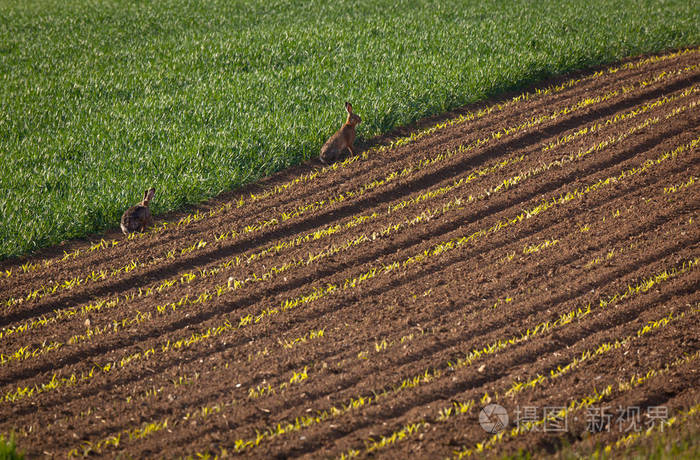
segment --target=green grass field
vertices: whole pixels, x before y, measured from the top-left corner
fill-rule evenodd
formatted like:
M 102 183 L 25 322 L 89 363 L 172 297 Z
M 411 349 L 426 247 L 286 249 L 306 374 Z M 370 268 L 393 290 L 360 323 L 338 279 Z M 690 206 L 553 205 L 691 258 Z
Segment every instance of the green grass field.
M 317 155 L 322 142 L 344 121 L 343 101 L 350 100 L 364 121 L 357 135 L 365 139 L 403 124 L 555 75 L 642 53 L 700 44 L 700 3 L 686 0 L 533 2 L 527 1 L 319 1 L 229 0 L 193 1 L 41 0 L 0 2 L 0 260 L 68 239 L 116 227 L 124 208 L 139 201 L 144 189 L 153 184 L 158 191 L 152 206 L 156 213 L 179 209 Z

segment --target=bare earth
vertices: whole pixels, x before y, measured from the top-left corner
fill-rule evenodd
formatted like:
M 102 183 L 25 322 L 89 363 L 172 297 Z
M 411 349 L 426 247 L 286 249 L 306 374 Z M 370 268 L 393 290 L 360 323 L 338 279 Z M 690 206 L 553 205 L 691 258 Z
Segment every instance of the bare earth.
M 363 154 L 329 168 L 312 163 L 284 172 L 186 215 L 172 217 L 148 233 L 127 239 L 118 235 L 71 243 L 26 260 L 3 263 L 0 278 L 0 434 L 14 432 L 18 446 L 30 457 L 99 455 L 140 458 L 194 456 L 435 458 L 513 454 L 520 449 L 553 453 L 567 443 L 575 448 L 608 447 L 612 453 L 646 434 L 646 428 L 675 417 L 674 426 L 698 423 L 700 351 L 700 196 L 700 48 L 647 56 L 538 85 L 525 93 L 470 107 L 405 129 L 365 147 Z M 510 419 L 500 434 L 488 434 L 479 423 L 480 410 L 489 403 L 503 405 Z

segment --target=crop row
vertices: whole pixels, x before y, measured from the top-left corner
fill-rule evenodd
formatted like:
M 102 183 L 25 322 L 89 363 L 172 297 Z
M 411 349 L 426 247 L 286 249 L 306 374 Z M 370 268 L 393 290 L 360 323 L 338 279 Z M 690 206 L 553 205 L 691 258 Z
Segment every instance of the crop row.
M 444 422 L 456 416 L 469 415 L 479 402 L 484 403 L 497 402 L 501 393 L 506 397 L 514 395 L 523 391 L 534 389 L 537 385 L 541 385 L 558 378 L 573 369 L 592 360 L 600 358 L 608 352 L 628 346 L 632 342 L 647 334 L 662 329 L 670 324 L 686 317 L 686 313 L 682 312 L 678 314 L 671 313 L 656 320 L 650 321 L 635 332 L 623 338 L 602 343 L 595 348 L 583 351 L 579 356 L 575 356 L 573 360 L 563 366 L 559 365 L 556 369 L 551 369 L 548 374 L 540 374 L 526 382 L 515 380 L 509 385 L 504 386 L 501 392 L 495 390 L 492 395 L 485 391 L 483 396 L 463 401 L 455 400 L 448 406 L 444 406 L 434 411 L 437 415 L 425 417 L 420 420 L 407 422 L 406 425 L 395 431 L 376 440 L 371 438 L 365 442 L 364 453 L 368 453 L 391 445 L 399 441 L 405 440 L 432 425 Z M 351 458 L 359 456 L 362 452 L 356 448 L 352 448 L 341 454 L 340 458 Z M 689 311 L 689 315 L 694 315 L 700 312 L 700 303 Z M 408 432 L 405 427 L 412 427 Z
M 546 249 L 555 247 L 559 243 L 559 239 L 547 239 L 537 244 L 524 245 L 521 254 L 525 255 L 529 255 Z M 631 249 L 637 247 L 641 242 L 637 241 L 634 243 L 630 244 L 628 248 L 607 250 L 603 250 L 603 256 L 594 258 L 595 261 L 599 261 L 604 258 L 608 260 L 626 251 L 622 249 Z M 491 308 L 497 308 L 499 305 L 514 302 L 516 298 L 516 294 L 504 294 L 496 299 L 496 301 Z M 387 343 L 385 339 L 375 344 L 376 351 L 385 350 L 386 348 L 396 344 L 396 342 L 391 342 Z M 499 263 L 506 263 L 512 261 L 515 256 L 515 252 L 513 252 L 498 260 Z M 619 209 L 612 213 L 613 219 L 621 218 L 621 213 Z M 603 216 L 596 224 L 605 224 L 607 220 L 607 216 Z M 429 295 L 432 290 L 426 291 L 423 295 Z M 635 213 L 644 212 L 637 209 Z M 692 217 L 688 223 L 692 225 Z M 588 225 L 588 231 L 592 227 Z M 482 296 L 486 294 L 482 292 Z
M 311 341 L 315 341 L 325 337 L 325 333 L 324 329 L 313 329 L 300 336 L 295 338 L 283 339 L 278 339 L 278 344 L 284 351 L 301 346 Z M 155 397 L 160 394 L 167 388 L 164 384 L 160 386 L 153 386 L 147 389 L 137 390 L 134 394 L 126 396 L 124 400 L 126 404 L 142 403 L 142 402 Z M 78 420 L 89 416 L 98 413 L 98 408 L 92 407 L 72 416 L 67 416 L 60 419 L 54 420 L 47 425 L 42 425 L 43 429 L 48 430 L 60 423 L 74 423 Z M 194 385 L 201 380 L 202 375 L 198 372 L 177 375 L 169 379 L 169 384 L 173 387 Z M 39 426 L 33 425 L 29 425 L 21 427 L 15 427 L 15 433 L 26 437 L 33 431 L 37 430 Z M 266 347 L 265 349 L 248 355 L 247 361 L 253 361 L 269 354 L 270 350 Z M 296 383 L 301 380 L 302 373 L 308 371 L 308 368 L 303 371 L 292 373 L 290 379 L 292 383 Z M 230 403 L 220 403 L 227 407 L 236 403 L 235 399 Z M 225 362 L 221 367 L 228 370 L 230 362 Z M 240 389 L 240 383 L 233 386 Z M 211 370 L 216 370 L 218 366 L 214 366 Z M 282 389 L 286 386 L 281 384 Z M 298 376 L 294 378 L 295 373 Z
M 407 389 L 431 382 L 441 377 L 444 373 L 439 367 L 433 367 L 402 380 L 399 384 L 372 391 L 370 395 L 350 398 L 347 402 L 323 411 L 319 410 L 315 416 L 305 416 L 299 417 L 292 422 L 282 422 L 263 431 L 258 431 L 254 438 L 236 440 L 235 449 L 240 450 L 257 446 L 263 439 L 276 437 L 289 432 L 298 431 L 311 425 L 320 423 L 353 410 L 375 404 L 379 400 Z M 502 349 L 511 344 L 527 340 L 552 328 L 570 324 L 574 317 L 569 314 L 564 314 L 553 324 L 549 322 L 539 325 L 507 340 L 500 340 L 489 346 L 474 350 L 456 361 L 447 363 L 448 367 L 454 370 L 471 365 L 477 359 Z M 613 302 L 618 302 L 638 293 L 648 291 L 652 287 L 669 279 L 668 276 L 674 277 L 692 268 L 684 264 L 679 271 L 675 269 L 665 270 L 657 275 L 610 297 L 600 302 L 600 306 L 606 306 Z M 587 315 L 589 310 L 572 310 L 572 312 Z M 460 405 L 460 411 L 468 411 L 469 405 Z M 692 266 L 697 266 L 697 259 Z
M 599 300 L 598 305 L 593 307 L 591 303 L 584 307 L 561 314 L 557 320 L 544 322 L 522 331 L 507 339 L 499 339 L 488 345 L 475 348 L 461 357 L 448 361 L 442 365 L 435 365 L 404 379 L 397 383 L 373 390 L 365 395 L 350 398 L 344 403 L 322 410 L 317 410 L 315 415 L 301 416 L 291 421 L 280 422 L 263 430 L 258 430 L 255 437 L 236 440 L 234 448 L 237 451 L 249 449 L 258 446 L 264 439 L 271 439 L 291 432 L 295 432 L 313 425 L 319 424 L 359 408 L 374 405 L 379 401 L 408 389 L 414 388 L 436 380 L 442 377 L 447 369 L 455 370 L 471 366 L 475 361 L 553 330 L 572 324 L 574 319 L 581 319 L 591 313 L 594 308 L 604 308 L 618 303 L 645 292 L 696 268 L 700 259 L 696 259 L 684 263 L 679 267 L 668 268 L 624 290 Z M 463 411 L 469 407 L 462 407 Z
M 603 249 L 601 255 L 594 257 L 582 267 L 586 269 L 590 269 L 597 264 L 604 260 L 609 261 L 615 257 L 628 252 L 633 249 L 637 248 L 642 242 L 638 240 L 628 245 L 619 248 Z M 505 295 L 497 299 L 491 308 L 496 308 L 502 304 L 516 301 L 519 297 L 515 294 L 511 294 L 509 295 Z M 500 263 L 506 263 L 514 259 L 515 253 L 513 252 L 500 259 Z M 550 240 L 545 240 L 544 242 L 533 246 L 538 247 L 554 247 Z M 522 254 L 526 254 L 526 252 L 531 246 L 526 245 L 523 249 Z M 598 223 L 605 223 L 606 217 L 604 216 Z M 692 225 L 694 219 L 690 218 L 687 224 Z M 685 227 L 682 227 L 677 230 L 680 231 Z M 560 240 L 552 240 L 556 242 Z
M 469 414 L 479 401 L 483 404 L 498 400 L 498 391 L 492 396 L 487 392 L 480 398 L 463 401 L 453 400 L 450 406 L 439 409 L 438 414 L 429 421 L 423 420 L 408 423 L 398 430 L 377 440 L 371 438 L 365 442 L 365 454 L 406 439 L 434 423 L 443 422 L 454 416 Z M 635 338 L 664 327 L 670 323 L 685 316 L 685 313 L 675 317 L 671 314 L 655 321 L 651 321 L 633 335 L 621 340 L 604 343 L 594 350 L 586 350 L 581 356 L 565 366 L 550 371 L 550 376 L 539 375 L 526 383 L 515 381 L 506 392 L 506 396 L 513 394 L 514 389 L 520 391 L 533 388 L 537 385 L 558 377 L 568 370 L 579 365 L 582 361 L 587 361 L 601 356 L 608 351 L 618 349 Z M 521 425 L 511 431 L 511 437 L 528 432 L 552 419 L 559 419 L 566 416 L 570 410 L 579 410 L 600 401 L 603 397 L 611 394 L 613 387 L 609 386 L 601 393 L 596 392 L 577 401 L 572 401 L 567 408 L 547 418 Z M 692 361 L 698 357 L 698 353 L 681 358 L 666 366 L 660 371 L 653 370 L 648 372 L 641 377 L 633 376 L 629 382 L 620 382 L 618 391 L 626 391 L 642 384 L 652 377 L 663 374 L 672 367 Z M 463 448 L 455 453 L 460 458 L 492 448 L 497 442 L 503 439 L 505 432 L 501 432 L 485 442 L 479 443 L 472 449 Z M 341 454 L 340 458 L 353 458 L 359 456 L 362 452 L 358 449 L 353 448 Z M 697 307 L 690 313 L 694 314 L 698 312 Z
M 389 347 L 395 344 L 394 342 L 385 340 L 380 340 L 382 341 L 375 342 L 375 351 L 379 353 L 385 350 Z M 404 343 L 405 340 L 409 340 L 413 338 L 411 334 L 411 336 L 405 336 L 395 343 Z M 368 353 L 364 352 L 359 354 L 357 358 L 367 359 L 367 354 Z M 422 375 L 423 379 L 426 375 Z M 256 391 L 260 391 L 259 387 Z M 653 326 L 656 327 L 656 325 Z
M 698 177 L 693 175 L 692 174 L 688 180 L 676 185 L 669 186 L 664 188 L 664 193 L 668 194 L 672 194 L 692 186 L 698 181 Z
M 404 260 L 372 268 L 356 277 L 346 279 L 342 286 L 330 283 L 323 287 L 316 287 L 310 293 L 282 302 L 279 308 L 265 308 L 256 315 L 249 314 L 241 317 L 237 324 L 226 320 L 220 326 L 210 327 L 205 331 L 193 333 L 190 337 L 167 343 L 124 357 L 120 360 L 101 366 L 96 366 L 81 376 L 82 381 L 92 378 L 95 369 L 100 368 L 105 372 L 135 360 L 139 360 L 155 353 L 155 348 L 160 348 L 164 352 L 172 348 L 177 349 L 195 344 L 233 330 L 258 323 L 264 319 L 314 301 L 331 293 L 356 287 L 367 280 L 406 266 L 424 262 L 431 258 L 460 247 L 474 241 L 479 238 L 535 216 L 554 207 L 582 197 L 600 188 L 639 174 L 669 159 L 674 159 L 680 154 L 693 150 L 700 141 L 700 136 L 687 144 L 679 146 L 661 155 L 655 160 L 648 160 L 638 167 L 622 170 L 619 176 L 612 176 L 587 186 L 544 201 L 538 206 L 524 211 L 512 218 L 503 219 L 488 228 L 438 244 Z M 39 392 L 56 388 L 59 381 L 64 381 L 68 378 L 57 379 L 55 375 L 50 382 L 29 388 L 20 388 L 16 391 L 5 395 L 5 401 L 32 395 L 35 391 Z M 219 296 L 226 291 L 222 290 L 218 293 L 213 292 L 200 295 L 194 302 L 207 302 L 215 296 Z M 74 373 L 72 379 L 76 378 Z
M 636 243 L 630 243 L 629 245 L 621 247 L 611 249 L 604 255 L 599 256 L 595 257 L 588 262 L 583 266 L 586 268 L 591 268 L 595 265 L 599 264 L 603 261 L 612 259 L 616 256 L 629 251 L 630 250 L 634 249 L 639 245 Z
M 173 428 L 184 422 L 190 422 L 194 420 L 205 420 L 210 416 L 217 414 L 236 405 L 240 404 L 239 400 L 232 399 L 200 407 L 190 411 L 180 418 L 174 419 L 166 418 L 160 421 L 143 423 L 139 428 L 127 428 L 115 434 L 111 434 L 95 442 L 86 440 L 81 442 L 80 446 L 72 449 L 67 453 L 67 457 L 83 456 L 104 453 L 107 448 L 118 448 L 122 440 L 134 441 L 142 439 L 165 428 Z M 269 384 L 250 389 L 248 393 L 248 399 L 255 400 L 277 393 L 277 389 Z M 279 391 L 290 385 L 296 385 L 308 379 L 308 366 L 298 372 L 294 371 L 288 380 L 279 385 Z
M 566 418 L 573 412 L 582 410 L 594 405 L 617 392 L 618 396 L 630 390 L 641 386 L 652 378 L 664 376 L 669 373 L 675 368 L 695 362 L 700 356 L 700 351 L 690 354 L 686 354 L 659 368 L 649 370 L 641 376 L 636 374 L 625 380 L 619 381 L 617 385 L 608 385 L 601 391 L 595 390 L 591 393 L 579 399 L 571 401 L 568 405 L 558 411 L 538 420 L 523 422 L 509 431 L 503 431 L 480 443 L 471 448 L 464 447 L 455 451 L 453 458 L 459 459 L 481 453 L 492 448 L 499 443 L 531 432 L 536 428 L 540 429 L 547 423 Z
M 554 148 L 568 143 L 584 135 L 597 132 L 604 128 L 624 120 L 635 117 L 648 111 L 697 92 L 698 90 L 697 86 L 692 86 L 677 95 L 667 96 L 663 96 L 653 101 L 641 105 L 634 109 L 627 112 L 619 113 L 607 119 L 584 126 L 569 134 L 560 137 L 541 148 L 544 153 Z
M 272 251 L 279 251 L 283 248 L 297 246 L 304 242 L 316 240 L 335 233 L 342 228 L 352 228 L 364 223 L 369 219 L 376 217 L 376 213 L 369 216 L 361 216 L 353 218 L 341 226 L 337 224 L 290 240 L 275 244 L 263 250 L 246 257 L 237 256 L 222 263 L 211 269 L 201 269 L 197 272 L 188 272 L 174 278 L 168 279 L 145 288 L 139 288 L 137 293 L 127 294 L 109 299 L 97 299 L 86 305 L 65 308 L 61 310 L 56 310 L 52 316 L 43 315 L 39 318 L 28 321 L 21 325 L 4 328 L 0 333 L 0 339 L 14 334 L 27 332 L 39 327 L 45 326 L 63 319 L 71 318 L 77 315 L 84 316 L 88 314 L 115 307 L 120 303 L 162 292 L 175 285 L 189 285 L 198 277 L 203 278 L 214 275 L 232 266 L 250 262 Z
M 422 379 L 426 379 L 427 377 L 426 376 L 422 376 Z M 420 381 L 420 379 L 417 380 Z M 415 378 L 414 381 L 416 380 Z
M 253 273 L 248 278 L 239 280 L 231 278 L 224 284 L 217 286 L 211 291 L 205 291 L 192 297 L 188 295 L 175 302 L 155 306 L 153 312 L 138 312 L 132 317 L 114 320 L 103 326 L 96 325 L 87 327 L 84 333 L 76 334 L 70 337 L 65 344 L 57 341 L 42 344 L 33 349 L 28 346 L 22 346 L 15 352 L 8 355 L 0 354 L 0 365 L 36 357 L 57 350 L 63 346 L 76 344 L 92 340 L 97 337 L 120 332 L 127 328 L 141 324 L 146 321 L 153 319 L 153 313 L 161 315 L 212 300 L 215 292 L 217 297 L 244 287 L 249 283 L 268 281 L 274 276 L 284 273 L 293 268 L 304 266 L 354 247 L 376 240 L 403 229 L 432 219 L 438 216 L 449 212 L 462 205 L 461 200 L 453 200 L 441 207 L 427 210 L 418 215 L 397 224 L 390 225 L 369 235 L 363 234 L 340 245 L 332 246 L 321 251 L 269 269 L 264 273 L 260 275 Z M 95 309 L 86 309 L 86 311 L 98 311 L 104 307 L 114 307 L 118 302 L 99 302 Z M 151 291 L 145 291 L 144 295 L 150 295 Z
M 685 312 L 678 315 L 671 314 L 649 322 L 632 335 L 627 337 L 620 341 L 602 344 L 593 351 L 583 352 L 580 358 L 576 357 L 572 363 L 563 367 L 559 366 L 551 371 L 551 378 L 557 378 L 567 371 L 583 362 L 599 356 L 612 349 L 616 349 L 634 339 L 666 326 L 672 322 L 684 318 Z M 368 445 L 368 450 L 375 450 L 412 434 L 422 427 L 424 422 L 417 422 L 408 425 L 392 435 L 373 442 Z M 429 370 L 423 375 L 418 376 L 414 379 L 405 379 L 399 389 L 411 387 L 416 384 L 428 382 L 440 376 L 439 374 L 431 375 Z M 371 397 L 367 398 L 351 398 L 350 403 L 342 406 L 342 413 L 373 403 Z M 454 407 L 440 409 L 439 421 L 444 420 L 453 414 Z M 218 413 L 221 409 L 221 403 L 216 405 L 202 408 L 203 417 L 214 412 L 216 408 Z M 469 404 L 459 404 L 460 414 L 468 411 L 474 404 L 474 400 Z M 91 446 L 96 449 L 108 446 L 109 437 Z M 700 311 L 697 306 L 690 313 L 694 314 Z M 539 376 L 534 382 L 541 383 L 543 378 Z M 528 382 L 523 388 L 535 387 Z M 164 422 L 163 421 L 150 423 L 155 426 Z M 332 415 L 339 415 L 341 412 L 331 411 Z M 261 439 L 259 431 L 256 439 Z M 484 398 L 490 398 L 487 392 Z M 516 387 L 516 381 L 511 388 Z M 378 392 L 373 392 L 376 396 Z
M 640 294 L 648 292 L 651 288 L 684 274 L 696 268 L 700 260 L 696 258 L 685 262 L 679 267 L 667 269 L 634 285 L 628 285 L 627 289 L 599 299 L 597 305 L 590 303 L 561 314 L 554 321 L 548 320 L 537 324 L 507 339 L 498 339 L 485 346 L 475 348 L 464 356 L 453 362 L 447 362 L 448 366 L 454 369 L 470 366 L 474 362 L 484 356 L 490 355 L 507 348 L 526 341 L 534 337 L 553 330 L 558 329 L 571 323 L 575 320 L 580 320 L 588 316 L 596 309 L 604 309 Z

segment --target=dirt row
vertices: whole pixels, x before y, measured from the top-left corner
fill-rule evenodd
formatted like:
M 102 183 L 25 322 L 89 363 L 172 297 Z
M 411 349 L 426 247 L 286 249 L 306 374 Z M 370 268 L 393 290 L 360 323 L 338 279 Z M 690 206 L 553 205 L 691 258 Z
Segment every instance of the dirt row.
M 463 454 L 492 437 L 478 423 L 479 410 L 489 402 L 501 404 L 513 418 L 520 407 L 566 406 L 611 385 L 596 406 L 667 406 L 670 415 L 699 403 L 696 390 L 699 250 L 697 177 L 700 170 L 699 49 L 633 60 L 616 71 L 602 69 L 539 85 L 550 90 L 469 107 L 456 114 L 478 114 L 396 148 L 367 147 L 367 156 L 321 172 L 312 180 L 297 182 L 283 193 L 256 200 L 248 198 L 320 167 L 311 165 L 266 180 L 233 197 L 230 208 L 187 225 L 177 226 L 44 266 L 21 274 L 21 262 L 3 267 L 14 272 L 2 280 L 2 299 L 25 298 L 4 307 L 0 316 L 0 433 L 17 432 L 17 443 L 32 456 L 92 455 L 145 457 L 208 454 L 260 457 L 409 456 L 431 458 Z M 624 433 L 587 431 L 583 408 L 571 412 L 571 427 L 555 434 L 533 431 L 486 442 L 488 452 L 499 455 L 522 448 L 554 452 L 567 443 L 612 442 Z M 109 276 L 26 300 L 26 293 L 102 269 Z M 658 373 L 630 387 L 620 384 L 652 370 Z M 185 254 L 180 251 L 200 241 L 208 243 Z M 133 271 L 111 272 L 136 260 Z M 555 378 L 551 373 L 572 363 L 573 367 Z M 514 393 L 508 389 L 541 378 Z M 582 363 L 575 358 L 600 350 Z M 605 352 L 599 346 L 623 341 Z

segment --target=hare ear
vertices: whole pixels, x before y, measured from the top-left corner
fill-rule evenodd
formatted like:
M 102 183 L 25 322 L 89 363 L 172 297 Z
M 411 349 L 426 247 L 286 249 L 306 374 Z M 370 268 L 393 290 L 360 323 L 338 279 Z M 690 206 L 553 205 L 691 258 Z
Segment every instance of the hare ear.
M 348 113 L 352 113 L 352 106 L 349 102 L 345 102 L 345 107 Z
M 143 201 L 145 202 L 149 202 L 153 197 L 155 193 L 155 188 L 151 188 L 147 190 L 146 190 L 144 194 L 144 198 Z

